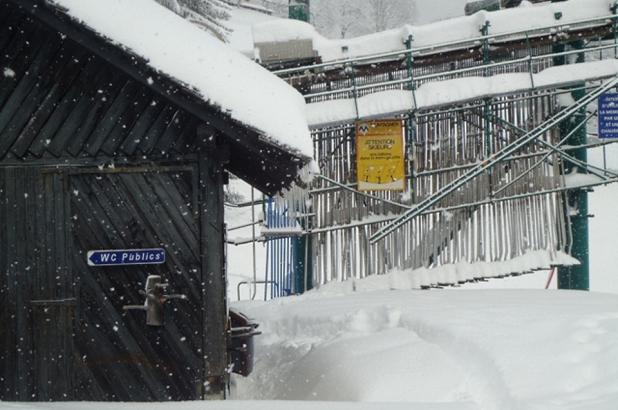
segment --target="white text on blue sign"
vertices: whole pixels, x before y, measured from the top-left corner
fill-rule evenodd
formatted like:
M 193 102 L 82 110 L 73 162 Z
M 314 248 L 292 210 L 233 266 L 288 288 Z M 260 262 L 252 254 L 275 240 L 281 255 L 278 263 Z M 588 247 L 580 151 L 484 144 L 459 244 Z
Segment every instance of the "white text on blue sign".
M 121 249 L 115 250 L 92 250 L 87 253 L 87 261 L 89 266 L 107 266 L 130 265 L 144 265 L 161 264 L 165 263 L 166 257 L 165 249 L 157 248 L 155 249 L 135 249 L 125 250 Z
M 599 138 L 618 138 L 618 93 L 606 93 L 599 96 L 598 103 L 598 134 Z

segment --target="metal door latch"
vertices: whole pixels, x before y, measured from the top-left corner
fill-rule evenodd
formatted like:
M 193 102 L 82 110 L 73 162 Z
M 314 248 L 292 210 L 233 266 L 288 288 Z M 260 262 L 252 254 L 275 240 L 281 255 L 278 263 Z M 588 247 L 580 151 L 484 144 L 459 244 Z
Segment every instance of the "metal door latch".
M 123 310 L 141 310 L 146 311 L 146 324 L 150 326 L 163 326 L 164 306 L 167 301 L 174 299 L 187 299 L 186 295 L 182 294 L 164 294 L 169 285 L 168 283 L 162 283 L 162 278 L 158 275 L 149 275 L 146 281 L 145 289 L 139 293 L 145 296 L 145 301 L 143 305 L 127 305 L 123 306 Z

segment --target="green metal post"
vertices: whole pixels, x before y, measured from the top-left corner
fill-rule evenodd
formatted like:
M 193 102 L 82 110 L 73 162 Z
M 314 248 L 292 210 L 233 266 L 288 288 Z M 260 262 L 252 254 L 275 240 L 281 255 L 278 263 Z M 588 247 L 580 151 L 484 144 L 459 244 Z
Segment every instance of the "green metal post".
M 615 18 L 613 21 L 613 26 L 614 46 L 614 57 L 618 59 L 618 19 Z M 618 14 L 618 1 L 615 1 L 611 8 L 610 8 L 613 14 L 616 15 Z
M 565 211 L 570 219 L 570 228 L 572 240 L 571 247 L 571 255 L 580 261 L 580 265 L 560 268 L 558 274 L 558 289 L 589 290 L 589 251 L 588 194 L 586 190 L 575 189 L 567 191 L 565 198 L 567 206 Z M 586 108 L 583 107 L 569 120 L 562 123 L 560 127 L 561 136 L 566 136 L 574 130 L 577 125 L 586 118 Z M 567 141 L 568 145 L 577 146 L 586 145 L 587 133 L 586 127 L 580 127 Z M 581 161 L 587 162 L 587 148 L 580 148 L 571 151 L 571 155 Z M 585 96 L 584 83 L 573 86 L 573 88 L 580 88 L 572 92 L 573 99 L 578 100 Z M 565 174 L 577 172 L 577 168 L 571 162 L 565 162 L 564 167 Z M 568 44 L 571 49 L 584 49 L 584 41 L 578 40 Z M 561 65 L 568 64 L 567 57 L 562 56 L 554 58 L 554 65 Z M 565 51 L 567 47 L 563 44 L 558 44 L 553 47 L 555 52 Z M 583 62 L 585 58 L 584 53 L 577 54 L 577 62 Z
M 490 62 L 490 54 L 489 56 L 490 47 L 488 39 L 484 39 L 483 42 L 483 63 L 485 64 L 489 64 Z M 481 32 L 482 36 L 488 36 L 489 34 L 489 29 L 491 25 L 492 24 L 488 21 L 487 20 L 481 28 Z
M 406 47 L 408 51 L 406 58 L 406 65 L 409 81 L 408 87 L 412 94 L 414 106 L 414 110 L 416 110 L 417 101 L 416 100 L 416 85 L 414 81 L 413 65 L 414 59 L 412 54 L 412 50 L 413 36 L 409 35 L 405 42 Z
M 296 294 L 301 294 L 313 288 L 313 269 L 312 246 L 312 234 L 305 234 L 293 240 L 295 258 L 293 292 Z M 312 226 L 311 221 L 311 217 L 302 217 L 297 221 L 302 227 L 304 231 L 310 231 Z M 306 209 L 305 212 L 310 213 L 310 209 Z
M 301 294 L 313 288 L 312 280 L 313 276 L 312 255 L 312 239 L 311 235 L 304 235 L 299 238 L 294 240 L 294 251 L 296 256 L 294 270 L 293 288 L 295 293 Z M 310 22 L 310 0 L 289 0 L 289 18 L 292 19 L 306 22 Z M 310 229 L 308 218 L 306 221 L 299 221 L 305 231 Z
M 416 108 L 417 104 L 416 95 L 416 85 L 414 81 L 413 62 L 414 61 L 412 53 L 413 36 L 409 35 L 405 43 L 408 53 L 406 59 L 406 64 L 408 76 L 410 80 L 408 87 L 412 94 L 413 100 L 413 110 L 408 116 L 405 122 L 406 130 L 406 141 L 408 165 L 408 173 L 410 176 L 410 181 L 409 185 L 412 203 L 416 203 L 415 174 L 415 155 L 416 133 Z
M 493 147 L 493 129 L 492 118 L 493 116 L 491 103 L 491 99 L 485 99 L 483 110 L 484 117 L 483 121 L 484 125 L 485 143 L 485 158 L 489 158 L 493 152 L 492 145 Z M 491 63 L 490 48 L 489 40 L 484 38 L 482 47 L 483 55 L 483 63 L 486 65 Z M 489 35 L 489 29 L 491 25 L 489 21 L 486 21 L 481 29 L 481 33 L 484 37 Z M 488 172 L 490 188 L 490 194 L 493 198 L 493 170 L 489 169 Z M 490 73 L 489 69 L 484 69 L 484 76 L 490 76 Z
M 310 20 L 310 0 L 289 0 L 289 13 L 288 17 L 291 19 L 307 22 L 311 21 Z

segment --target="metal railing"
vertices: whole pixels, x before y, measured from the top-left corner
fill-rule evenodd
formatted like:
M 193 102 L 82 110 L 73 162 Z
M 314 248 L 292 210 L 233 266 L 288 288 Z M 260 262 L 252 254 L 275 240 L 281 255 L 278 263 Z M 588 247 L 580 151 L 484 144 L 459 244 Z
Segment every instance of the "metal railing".
M 531 29 L 513 31 L 502 33 L 482 35 L 472 38 L 435 44 L 429 46 L 405 48 L 402 39 L 402 49 L 383 53 L 379 53 L 363 56 L 342 59 L 321 63 L 273 71 L 274 74 L 281 76 L 295 73 L 299 73 L 303 74 L 330 67 L 335 68 L 340 68 L 351 65 L 357 65 L 363 63 L 373 63 L 393 59 L 403 59 L 407 56 L 417 57 L 440 53 L 447 49 L 468 49 L 478 47 L 484 42 L 495 43 L 500 39 L 519 40 L 524 40 L 532 38 L 532 35 L 555 35 L 562 31 L 573 31 L 573 26 L 593 26 L 605 26 L 614 24 L 618 16 L 609 13 L 608 15 L 590 19 L 585 19 L 566 23 L 559 23 Z
M 309 191 L 311 206 L 304 213 L 310 221 L 293 234 L 311 238 L 311 247 L 305 255 L 313 266 L 312 281 L 317 284 L 384 273 L 393 269 L 411 269 L 463 262 L 495 262 L 516 258 L 531 250 L 568 251 L 572 241 L 563 194 L 569 190 L 563 178 L 565 162 L 577 162 L 569 152 L 578 148 L 604 147 L 612 141 L 594 141 L 576 146 L 563 145 L 569 136 L 559 135 L 555 125 L 593 100 L 598 94 L 617 86 L 615 79 L 602 86 L 591 84 L 580 86 L 569 80 L 560 85 L 569 88 L 561 91 L 555 83 L 541 89 L 532 75 L 572 56 L 603 59 L 616 58 L 617 16 L 610 16 L 505 33 L 481 35 L 475 38 L 417 48 L 410 42 L 407 49 L 277 71 L 279 75 L 292 81 L 313 78 L 303 90 L 308 101 L 353 98 L 358 114 L 358 97 L 388 89 L 409 90 L 414 98 L 417 89 L 424 83 L 448 79 L 516 72 L 530 75 L 531 88 L 502 94 L 479 96 L 472 100 L 419 109 L 411 101 L 408 109 L 390 114 L 390 118 L 397 118 L 406 124 L 406 192 L 361 192 L 356 189 L 356 155 L 354 118 L 344 123 L 326 124 L 313 130 L 315 156 L 322 170 Z M 447 50 L 470 50 L 483 53 L 483 59 L 417 64 L 415 58 L 433 55 Z M 555 50 L 541 37 L 551 35 L 562 42 L 560 33 L 584 33 L 588 41 L 581 49 Z M 578 167 L 598 176 L 598 181 L 580 185 L 582 189 L 618 181 L 617 174 L 579 161 Z M 559 95 L 585 89 L 589 96 L 575 105 L 557 114 Z M 512 55 L 499 54 L 492 58 L 492 45 L 503 45 L 519 41 L 518 50 Z M 393 64 L 371 70 L 370 63 L 406 60 L 406 67 Z M 320 74 L 342 70 L 340 79 Z M 611 44 L 607 39 L 608 28 L 615 37 Z M 590 113 L 580 125 L 580 129 L 595 113 Z
M 413 209 L 409 210 L 389 224 L 371 236 L 370 243 L 373 244 L 380 240 L 384 239 L 387 235 L 393 232 L 426 210 L 465 185 L 472 180 L 503 161 L 526 145 L 535 140 L 571 116 L 583 107 L 585 107 L 592 102 L 602 94 L 614 88 L 618 83 L 618 77 L 592 91 L 585 97 L 577 101 L 569 107 L 564 109 L 541 125 L 534 130 L 526 134 L 513 143 L 496 153 L 489 159 L 479 165 L 443 187 L 438 191 L 421 202 L 415 205 Z

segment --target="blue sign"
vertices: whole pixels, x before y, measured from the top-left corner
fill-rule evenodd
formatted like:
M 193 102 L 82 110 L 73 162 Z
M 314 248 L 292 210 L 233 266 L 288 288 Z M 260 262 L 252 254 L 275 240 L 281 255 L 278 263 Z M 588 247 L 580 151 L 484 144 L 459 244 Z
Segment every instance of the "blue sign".
M 130 265 L 146 265 L 161 264 L 165 263 L 166 257 L 165 249 L 142 249 L 120 250 L 98 250 L 88 251 L 87 256 L 87 261 L 89 266 L 107 266 Z
M 618 93 L 606 93 L 599 96 L 598 103 L 598 134 L 599 138 L 618 138 Z

